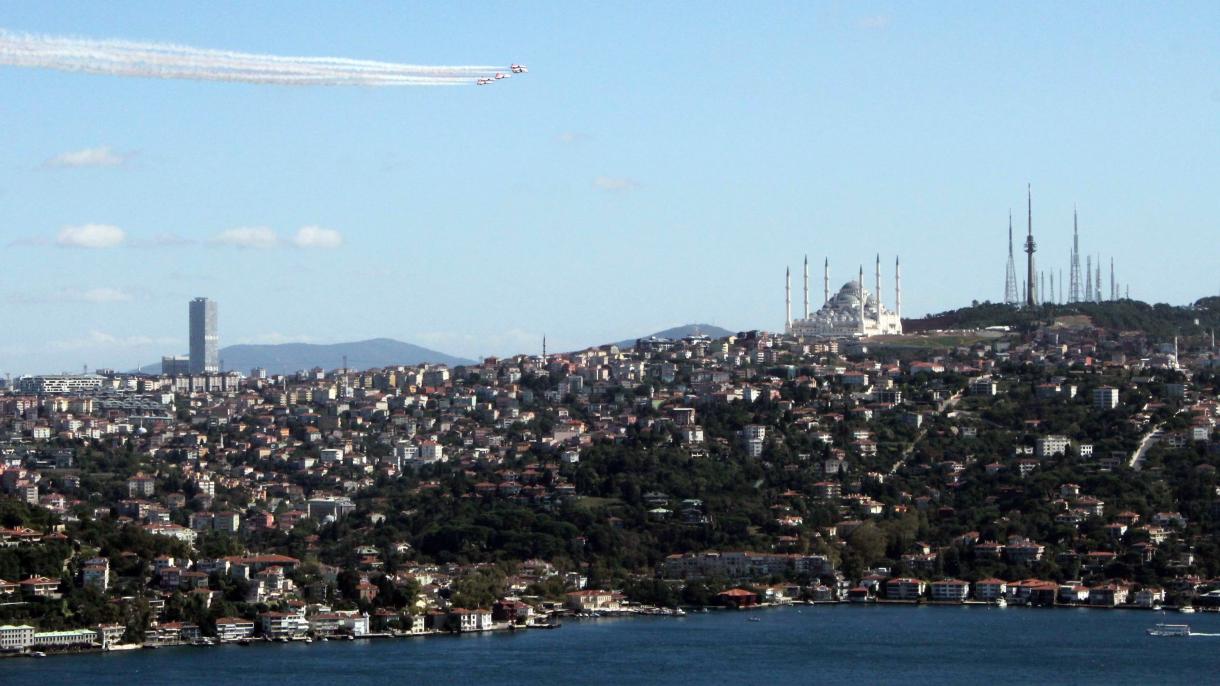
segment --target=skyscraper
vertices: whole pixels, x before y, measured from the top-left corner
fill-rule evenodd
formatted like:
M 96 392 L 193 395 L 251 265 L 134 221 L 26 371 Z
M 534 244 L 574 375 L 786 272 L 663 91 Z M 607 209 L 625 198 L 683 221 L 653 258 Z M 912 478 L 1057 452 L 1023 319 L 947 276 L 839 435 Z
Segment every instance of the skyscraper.
M 189 333 L 189 356 L 191 373 L 219 372 L 219 339 L 217 325 L 217 302 L 201 297 L 191 301 L 189 305 L 190 328 Z

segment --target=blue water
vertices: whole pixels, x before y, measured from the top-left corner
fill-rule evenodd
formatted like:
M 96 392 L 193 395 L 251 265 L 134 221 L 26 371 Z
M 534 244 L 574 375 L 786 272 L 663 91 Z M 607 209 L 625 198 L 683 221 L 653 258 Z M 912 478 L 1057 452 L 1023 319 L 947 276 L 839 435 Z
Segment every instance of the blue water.
M 294 686 L 403 683 L 480 685 L 577 683 L 646 685 L 713 683 L 856 684 L 934 683 L 939 684 L 1191 684 L 1220 682 L 1220 637 L 1152 638 L 1143 631 L 1156 622 L 1189 623 L 1194 631 L 1220 634 L 1220 614 L 1159 615 L 1152 612 L 969 607 L 891 607 L 821 606 L 740 612 L 715 612 L 679 618 L 647 618 L 570 621 L 560 630 L 447 637 L 191 648 L 0 661 L 0 684 L 74 684 L 85 686 L 155 683 L 183 686 L 250 683 L 250 677 Z

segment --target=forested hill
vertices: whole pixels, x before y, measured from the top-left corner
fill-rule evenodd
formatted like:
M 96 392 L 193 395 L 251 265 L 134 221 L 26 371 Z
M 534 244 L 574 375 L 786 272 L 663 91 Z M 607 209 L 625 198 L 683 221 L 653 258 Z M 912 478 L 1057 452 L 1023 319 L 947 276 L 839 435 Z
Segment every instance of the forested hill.
M 1175 306 L 1162 303 L 1150 304 L 1133 300 L 1124 300 L 1096 303 L 1079 303 L 1067 305 L 1048 305 L 1033 309 L 1016 308 L 1009 305 L 986 302 L 921 318 L 903 320 L 904 331 L 912 333 L 940 329 L 970 329 L 991 326 L 1011 326 L 1017 328 L 1028 328 L 1051 323 L 1061 318 L 1077 316 L 1087 317 L 1093 326 L 1117 330 L 1138 330 L 1153 336 L 1168 337 L 1173 336 L 1208 335 L 1212 329 L 1220 328 L 1220 297 L 1205 297 L 1190 306 Z

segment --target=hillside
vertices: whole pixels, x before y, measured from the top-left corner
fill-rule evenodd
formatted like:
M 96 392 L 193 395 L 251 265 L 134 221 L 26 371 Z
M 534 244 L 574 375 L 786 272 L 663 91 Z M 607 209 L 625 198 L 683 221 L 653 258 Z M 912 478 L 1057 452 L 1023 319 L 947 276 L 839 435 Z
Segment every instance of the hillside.
M 695 323 L 670 328 L 655 333 L 624 340 L 614 344 L 621 348 L 632 348 L 638 339 L 651 337 L 675 339 L 679 339 L 694 335 L 705 335 L 714 339 L 732 335 L 734 332 L 711 324 Z
M 254 368 L 263 368 L 273 374 L 284 374 L 317 367 L 329 370 L 341 367 L 345 356 L 351 369 L 365 369 L 399 365 L 412 365 L 426 363 L 455 365 L 470 364 L 468 360 L 393 339 L 378 338 L 362 341 L 327 344 L 294 343 L 270 345 L 235 345 L 222 348 L 220 353 L 225 369 L 247 372 Z M 160 373 L 159 365 L 148 365 L 141 370 L 152 373 Z
M 1206 297 L 1189 306 L 1175 306 L 1162 303 L 1152 304 L 1131 300 L 1063 305 L 1048 305 L 1031 310 L 1015 308 L 1004 304 L 984 303 L 914 319 L 903 319 L 903 330 L 908 333 L 947 329 L 971 329 L 992 326 L 1008 326 L 1021 329 L 1054 323 L 1063 326 L 1090 325 L 1113 330 L 1136 330 L 1160 337 L 1206 335 L 1214 328 L 1220 328 L 1220 297 Z

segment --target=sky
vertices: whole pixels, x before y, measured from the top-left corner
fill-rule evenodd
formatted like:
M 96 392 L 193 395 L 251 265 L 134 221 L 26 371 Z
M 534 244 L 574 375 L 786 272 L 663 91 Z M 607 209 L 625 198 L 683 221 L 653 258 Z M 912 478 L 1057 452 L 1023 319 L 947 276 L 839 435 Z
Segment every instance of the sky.
M 893 301 L 892 260 L 901 255 L 904 317 L 1003 299 L 1008 212 L 1023 233 L 1027 184 L 1031 185 L 1039 267 L 1067 272 L 1073 205 L 1079 208 L 1082 252 L 1111 260 L 1133 298 L 1184 305 L 1220 289 L 1220 3 L 530 2 L 68 2 L 0 4 L 0 28 L 11 32 L 155 42 L 280 55 L 334 56 L 418 64 L 526 64 L 531 71 L 490 87 L 309 87 L 130 78 L 0 66 L 0 374 L 131 367 L 187 351 L 187 302 L 198 295 L 218 300 L 221 343 L 334 342 L 388 336 L 465 357 L 523 352 L 574 349 L 698 321 L 733 329 L 782 330 L 784 268 L 793 268 L 794 312 L 800 314 L 800 262 L 809 254 L 814 307 L 820 303 L 822 260 L 830 258 L 832 288 L 846 281 L 881 254 L 886 304 Z

